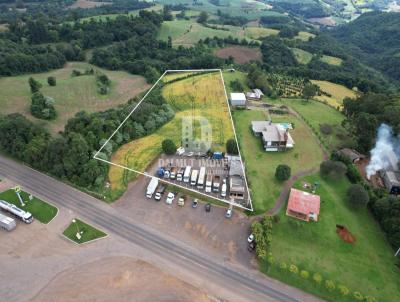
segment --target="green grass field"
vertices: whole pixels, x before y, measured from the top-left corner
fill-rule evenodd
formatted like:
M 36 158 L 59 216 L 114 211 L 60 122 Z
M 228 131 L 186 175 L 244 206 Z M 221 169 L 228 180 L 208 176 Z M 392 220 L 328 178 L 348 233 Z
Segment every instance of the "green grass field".
M 342 85 L 341 85 L 326 81 L 311 80 L 312 83 L 320 87 L 320 90 L 329 94 L 330 95 L 323 95 L 314 97 L 320 101 L 325 102 L 330 105 L 336 108 L 343 108 L 343 99 L 347 97 L 352 98 L 356 98 L 357 94 L 356 92 Z
M 342 64 L 343 60 L 339 58 L 331 56 L 325 55 L 324 55 L 319 59 L 323 62 L 332 65 L 336 66 L 340 66 Z
M 298 48 L 292 48 L 292 51 L 298 63 L 306 65 L 307 64 L 312 60 L 313 56 L 311 53 Z
M 329 279 L 334 281 L 337 285 L 342 284 L 354 291 L 359 291 L 364 295 L 371 295 L 379 301 L 400 301 L 399 270 L 395 266 L 393 252 L 376 222 L 366 208 L 354 208 L 347 203 L 346 196 L 346 191 L 350 184 L 346 178 L 338 181 L 325 181 L 317 174 L 296 181 L 295 187 L 301 189 L 302 181 L 313 183 L 317 180 L 320 184 L 315 194 L 321 195 L 321 208 L 318 222 L 301 222 L 285 215 L 286 207 L 281 213 L 279 222 L 274 225 L 272 246 L 271 250 L 277 264 L 269 268 L 264 264 L 261 269 L 272 277 L 310 292 L 330 301 L 354 301 L 353 297 L 347 298 L 341 297 L 337 290 L 331 293 L 326 290 L 323 285 L 318 286 L 311 280 L 305 280 L 298 276 L 294 276 L 288 272 L 283 272 L 279 267 L 280 262 L 292 263 L 311 273 L 319 272 L 325 280 Z M 352 244 L 346 243 L 336 234 L 336 224 L 344 225 L 357 240 Z
M 344 115 L 338 111 L 320 102 L 316 101 L 312 101 L 306 102 L 307 101 L 297 100 L 282 99 L 273 102 L 286 105 L 292 108 L 299 113 L 302 117 L 306 119 L 310 125 L 319 136 L 324 140 L 324 144 L 326 145 L 328 150 L 335 150 L 346 140 L 347 143 L 350 138 L 347 136 L 347 132 L 341 125 L 342 121 L 345 119 Z M 322 133 L 320 129 L 320 124 L 328 124 L 333 126 L 334 130 L 333 134 L 327 136 Z
M 293 175 L 301 171 L 307 170 L 311 168 L 318 167 L 323 158 L 323 153 L 317 142 L 317 140 L 312 134 L 306 124 L 292 115 L 272 115 L 272 122 L 287 122 L 294 123 L 295 129 L 290 132 L 295 143 L 295 147 L 291 150 L 284 152 L 267 152 L 263 150 L 261 139 L 254 136 L 250 128 L 252 120 L 266 120 L 265 112 L 258 110 L 235 110 L 233 114 L 236 130 L 243 158 L 244 158 L 249 185 L 252 196 L 253 205 L 256 214 L 263 213 L 273 207 L 283 187 L 283 183 L 276 180 L 274 175 L 276 167 L 280 164 L 285 163 L 291 167 Z
M 56 133 L 64 128 L 65 123 L 78 112 L 84 110 L 88 112 L 102 111 L 114 107 L 127 101 L 150 87 L 143 77 L 129 74 L 121 71 L 110 71 L 95 67 L 86 63 L 76 63 L 68 63 L 64 68 L 44 73 L 7 77 L 0 78 L 0 99 L 1 113 L 7 114 L 17 112 L 23 114 L 29 118 L 45 125 L 52 133 Z M 41 91 L 44 95 L 54 98 L 58 117 L 53 121 L 45 121 L 36 119 L 30 115 L 31 94 L 28 83 L 28 80 L 31 76 L 43 84 Z M 95 76 L 88 76 L 71 77 L 72 70 L 77 69 L 83 71 L 90 67 L 105 73 L 110 78 L 112 82 L 110 91 L 108 95 L 99 95 Z M 47 77 L 54 76 L 57 80 L 57 86 L 52 87 L 47 84 Z
M 226 71 L 224 71 L 223 74 L 224 81 L 225 83 L 225 87 L 228 94 L 228 97 L 231 92 L 239 92 L 233 90 L 230 84 L 234 81 L 237 80 L 241 83 L 244 88 L 245 91 L 249 91 L 250 89 L 247 84 L 247 74 L 243 72 L 239 71 L 232 72 Z
M 26 206 L 22 207 L 18 198 L 16 194 L 13 189 L 11 189 L 0 193 L 0 198 L 10 203 L 11 203 L 24 210 L 31 213 L 33 217 L 42 223 L 46 224 L 50 222 L 57 214 L 58 210 L 55 206 L 49 204 L 35 197 L 31 200 L 29 200 L 29 194 L 25 192 L 21 191 L 21 196 Z
M 79 244 L 81 244 L 87 242 L 107 236 L 107 234 L 82 221 L 78 219 L 75 219 L 75 222 L 71 222 L 69 226 L 64 230 L 63 235 L 70 239 L 71 240 Z M 79 240 L 76 236 L 77 232 L 81 233 L 81 237 Z

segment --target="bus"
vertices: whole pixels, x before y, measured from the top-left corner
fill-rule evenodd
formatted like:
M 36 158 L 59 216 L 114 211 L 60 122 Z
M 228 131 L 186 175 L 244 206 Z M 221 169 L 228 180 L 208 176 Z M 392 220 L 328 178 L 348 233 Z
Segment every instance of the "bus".
M 190 183 L 193 187 L 194 186 L 198 183 L 197 182 L 199 172 L 199 170 L 193 170 L 191 175 L 191 179 Z
M 183 178 L 183 182 L 188 183 L 189 183 L 190 179 L 191 171 L 191 166 L 186 166 Z
M 205 167 L 201 167 L 200 170 L 197 184 L 197 188 L 200 189 L 204 189 L 205 178 L 206 174 L 206 169 Z

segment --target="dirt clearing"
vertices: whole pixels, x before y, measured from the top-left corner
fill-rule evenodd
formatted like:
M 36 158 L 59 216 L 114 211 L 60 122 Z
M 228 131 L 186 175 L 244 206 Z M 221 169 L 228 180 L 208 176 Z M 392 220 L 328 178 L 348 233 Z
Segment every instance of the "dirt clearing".
M 111 257 L 69 269 L 59 274 L 43 289 L 30 301 L 48 302 L 53 301 L 56 296 L 58 301 L 112 301 L 118 297 L 118 301 L 200 301 L 198 302 L 218 301 L 189 284 L 167 274 L 150 264 L 146 262 L 127 257 Z
M 69 7 L 70 9 L 81 8 L 92 8 L 101 6 L 105 5 L 109 5 L 113 3 L 109 2 L 102 2 L 83 0 L 76 0 L 76 2 Z
M 228 47 L 220 49 L 215 52 L 215 55 L 220 58 L 226 59 L 230 57 L 230 56 L 234 58 L 235 63 L 239 64 L 243 64 L 247 63 L 252 60 L 255 60 L 260 61 L 261 59 L 261 53 L 259 49 L 240 46 L 230 46 L 232 47 Z

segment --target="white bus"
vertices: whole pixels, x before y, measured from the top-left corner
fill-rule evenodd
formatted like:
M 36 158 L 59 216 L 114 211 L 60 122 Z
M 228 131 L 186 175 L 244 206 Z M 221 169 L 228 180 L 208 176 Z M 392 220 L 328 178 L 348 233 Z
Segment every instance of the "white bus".
M 190 183 L 193 187 L 194 186 L 198 183 L 197 182 L 199 172 L 199 170 L 193 170 L 191 175 L 191 179 Z
M 199 176 L 197 184 L 197 188 L 200 189 L 204 189 L 205 178 L 206 174 L 206 169 L 205 167 L 201 167 L 200 169 Z
M 191 171 L 191 166 L 186 166 L 183 178 L 183 182 L 188 183 L 189 183 L 190 179 Z

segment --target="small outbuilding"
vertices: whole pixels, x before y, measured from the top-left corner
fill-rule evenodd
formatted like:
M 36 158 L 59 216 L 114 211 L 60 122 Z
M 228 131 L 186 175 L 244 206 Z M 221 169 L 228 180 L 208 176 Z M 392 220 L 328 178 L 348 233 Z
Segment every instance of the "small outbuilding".
M 348 158 L 353 162 L 351 163 L 355 163 L 365 158 L 366 157 L 357 151 L 353 149 L 348 148 L 344 148 L 338 151 L 339 154 Z
M 246 107 L 247 100 L 245 94 L 243 93 L 231 93 L 230 96 L 230 102 L 232 107 Z
M 384 182 L 385 186 L 390 194 L 399 195 L 400 193 L 400 172 L 398 171 L 382 171 L 381 174 L 382 178 Z
M 264 95 L 262 91 L 259 89 L 253 89 L 253 91 L 251 92 L 247 92 L 246 95 L 247 99 L 250 100 L 261 100 L 262 96 Z
M 320 213 L 320 196 L 303 191 L 292 188 L 290 192 L 286 214 L 286 215 L 305 221 L 309 221 L 310 219 L 314 221 L 318 221 L 319 211 Z
M 233 159 L 229 161 L 229 194 L 230 198 L 235 199 L 243 200 L 245 197 L 245 183 L 243 169 L 240 159 Z

